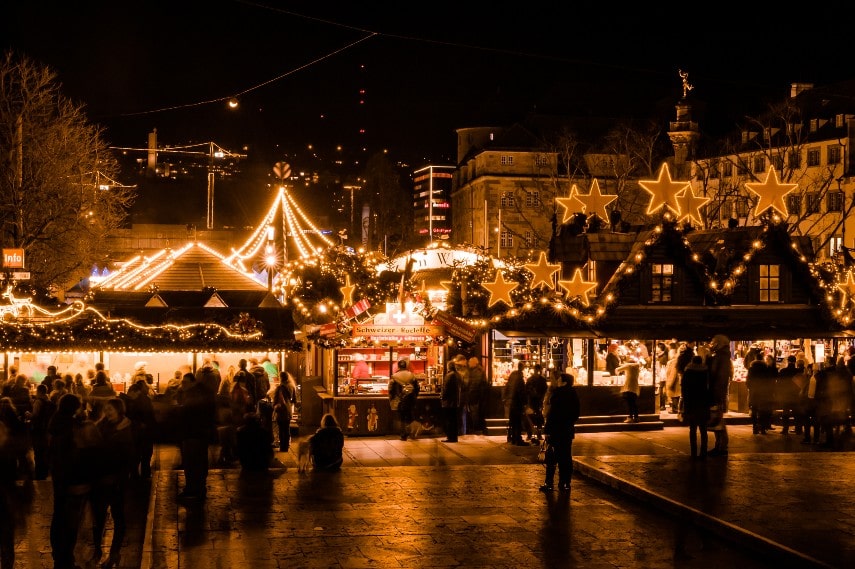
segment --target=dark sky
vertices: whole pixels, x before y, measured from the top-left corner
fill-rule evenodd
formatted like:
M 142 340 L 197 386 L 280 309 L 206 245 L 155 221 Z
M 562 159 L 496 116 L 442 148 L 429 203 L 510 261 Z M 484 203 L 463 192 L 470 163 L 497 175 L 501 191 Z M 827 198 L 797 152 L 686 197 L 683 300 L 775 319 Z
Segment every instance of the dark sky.
M 776 9 L 777 16 L 743 4 L 694 5 L 684 2 L 676 9 L 650 3 L 576 2 L 503 3 L 499 2 L 384 2 L 366 1 L 258 2 L 106 1 L 47 3 L 18 1 L 4 7 L 0 23 L 0 42 L 55 69 L 68 97 L 85 104 L 91 119 L 108 127 L 108 141 L 117 146 L 145 146 L 147 132 L 157 127 L 163 145 L 214 140 L 235 151 L 247 144 L 249 152 L 271 161 L 312 144 L 323 159 L 335 157 L 337 144 L 349 150 L 388 148 L 392 157 L 413 163 L 454 159 L 457 127 L 513 122 L 533 110 L 571 114 L 646 114 L 657 106 L 671 109 L 681 93 L 678 69 L 688 70 L 693 97 L 712 107 L 733 110 L 747 101 L 786 96 L 791 81 L 827 83 L 851 78 L 849 48 L 834 22 L 843 15 Z M 238 111 L 227 111 L 224 99 L 237 94 L 242 102 Z

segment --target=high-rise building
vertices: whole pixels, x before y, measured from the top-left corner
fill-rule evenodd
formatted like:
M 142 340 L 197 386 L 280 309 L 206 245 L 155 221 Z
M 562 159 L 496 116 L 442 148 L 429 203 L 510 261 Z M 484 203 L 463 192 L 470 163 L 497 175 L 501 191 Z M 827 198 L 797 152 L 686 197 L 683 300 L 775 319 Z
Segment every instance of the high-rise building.
M 457 167 L 448 165 L 427 165 L 413 172 L 414 226 L 415 242 L 421 241 L 425 246 L 436 240 L 443 240 L 451 238 L 451 221 L 450 196 L 455 168 Z

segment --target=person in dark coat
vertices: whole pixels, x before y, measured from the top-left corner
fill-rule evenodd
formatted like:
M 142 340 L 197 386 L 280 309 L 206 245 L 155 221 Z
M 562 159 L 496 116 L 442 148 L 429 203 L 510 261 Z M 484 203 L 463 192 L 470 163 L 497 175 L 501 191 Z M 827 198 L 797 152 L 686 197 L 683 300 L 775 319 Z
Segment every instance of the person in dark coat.
M 801 434 L 801 427 L 798 421 L 799 392 L 804 382 L 804 370 L 796 366 L 797 358 L 793 354 L 787 357 L 787 365 L 779 370 L 775 385 L 776 398 L 782 410 L 782 435 L 788 435 L 791 421 L 795 423 L 796 434 Z
M 466 366 L 466 359 L 462 354 L 458 354 L 448 365 L 448 371 L 444 378 L 440 399 L 444 418 L 446 438 L 442 442 L 449 443 L 454 443 L 458 442 L 458 427 L 460 403 L 460 394 L 462 387 L 462 380 L 456 368 Z
M 274 393 L 273 402 L 274 417 L 278 430 L 278 443 L 280 452 L 286 452 L 289 450 L 291 441 L 291 422 L 293 414 L 293 408 L 297 401 L 297 388 L 296 383 L 292 375 L 285 370 L 280 373 L 280 381 Z
M 215 418 L 216 408 L 215 395 L 204 382 L 196 380 L 193 374 L 187 373 L 182 380 L 184 385 L 179 414 L 179 428 L 181 435 L 181 453 L 185 476 L 185 487 L 177 497 L 184 499 L 206 499 L 206 482 L 208 474 L 208 445 L 216 439 L 216 423 Z
M 714 407 L 716 416 L 715 423 L 712 427 L 715 438 L 714 448 L 707 454 L 711 456 L 727 456 L 729 441 L 724 414 L 727 410 L 730 384 L 733 377 L 733 363 L 731 358 L 730 341 L 728 337 L 722 334 L 716 334 L 709 343 L 710 355 L 708 365 L 710 372 L 711 413 Z
M 766 434 L 772 417 L 774 387 L 777 376 L 777 371 L 769 366 L 764 358 L 757 358 L 749 364 L 746 380 L 746 386 L 748 390 L 748 398 L 752 421 L 753 434 Z
M 525 417 L 526 419 L 527 437 L 529 443 L 534 440 L 541 441 L 544 422 L 543 409 L 543 404 L 544 398 L 548 389 L 548 383 L 542 372 L 542 366 L 535 363 L 532 374 L 525 383 L 526 391 L 527 405 L 531 412 L 526 411 Z
M 250 413 L 245 416 L 243 423 L 237 430 L 236 436 L 237 440 L 237 452 L 242 470 L 250 472 L 262 472 L 267 470 L 273 458 L 273 441 L 272 432 L 263 427 L 260 419 L 256 413 Z
M 468 375 L 466 403 L 471 419 L 474 433 L 486 434 L 486 420 L 484 415 L 488 406 L 489 387 L 484 370 L 478 357 L 474 356 L 468 360 Z
M 134 464 L 131 470 L 131 478 L 151 479 L 151 466 L 153 451 L 155 431 L 157 427 L 153 403 L 150 396 L 147 382 L 142 379 L 134 383 L 128 390 L 127 394 L 122 398 L 126 406 L 126 414 L 132 425 L 134 448 Z
M 334 415 L 327 413 L 322 417 L 321 426 L 309 439 L 310 452 L 313 459 L 313 470 L 334 472 L 339 470 L 343 462 L 344 435 Z
M 34 480 L 46 480 L 49 473 L 48 446 L 48 425 L 56 410 L 56 404 L 49 399 L 47 386 L 40 384 L 36 390 L 36 394 L 33 399 L 33 409 L 30 421 L 30 433 L 34 459 Z
M 98 463 L 101 445 L 100 434 L 94 423 L 81 412 L 81 400 L 68 392 L 59 399 L 56 410 L 49 424 L 49 461 L 53 492 L 53 511 L 50 529 L 51 552 L 55 569 L 75 569 L 74 549 L 77 542 L 80 521 L 90 494 Z
M 545 425 L 544 429 L 547 445 L 545 482 L 539 489 L 543 492 L 551 492 L 554 488 L 553 484 L 556 467 L 558 472 L 558 486 L 560 491 L 569 493 L 571 484 L 572 472 L 572 443 L 575 436 L 575 423 L 579 420 L 580 410 L 580 405 L 577 392 L 573 386 L 574 377 L 566 372 L 555 375 L 552 386 L 547 395 L 545 407 Z
M 0 569 L 13 569 L 15 562 L 15 547 L 16 521 L 19 515 L 16 511 L 19 507 L 17 496 L 18 492 L 16 484 L 17 474 L 17 460 L 12 438 L 4 424 L 0 423 Z
M 107 559 L 100 565 L 101 569 L 110 569 L 118 565 L 122 545 L 127 529 L 125 513 L 125 494 L 130 474 L 136 460 L 132 422 L 126 415 L 125 405 L 122 399 L 114 398 L 104 403 L 102 416 L 96 424 L 101 437 L 101 443 L 99 457 L 99 468 L 94 481 L 91 494 L 91 504 L 93 524 L 93 563 L 100 563 L 103 554 L 102 547 L 108 509 L 113 521 L 113 534 Z M 139 379 L 145 383 L 146 379 Z
M 709 383 L 709 371 L 700 355 L 695 355 L 683 371 L 681 382 L 681 394 L 683 405 L 683 417 L 689 428 L 690 452 L 692 459 L 698 458 L 702 459 L 706 458 L 708 451 L 708 440 L 707 425 L 709 421 L 710 398 Z M 700 436 L 700 448 L 698 444 L 698 432 Z
M 502 398 L 504 404 L 507 410 L 509 431 L 508 441 L 510 444 L 522 446 L 529 446 L 528 443 L 524 442 L 522 436 L 523 415 L 526 402 L 525 381 L 523 376 L 524 362 L 520 361 L 517 368 L 509 376 L 506 384 L 503 389 Z

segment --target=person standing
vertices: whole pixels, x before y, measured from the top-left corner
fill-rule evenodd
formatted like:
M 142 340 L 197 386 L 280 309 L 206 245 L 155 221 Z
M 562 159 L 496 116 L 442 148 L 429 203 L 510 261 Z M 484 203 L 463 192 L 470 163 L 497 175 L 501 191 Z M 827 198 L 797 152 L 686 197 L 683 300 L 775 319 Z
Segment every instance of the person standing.
M 529 446 L 522 438 L 522 425 L 525 402 L 526 402 L 525 387 L 525 383 L 523 375 L 523 370 L 525 365 L 523 361 L 519 361 L 516 369 L 509 375 L 508 380 L 503 390 L 502 398 L 507 410 L 508 420 L 508 442 L 513 445 L 522 446 Z
M 747 371 L 746 384 L 748 391 L 748 400 L 751 413 L 753 433 L 765 435 L 771 421 L 772 409 L 772 393 L 774 389 L 774 383 L 778 372 L 770 367 L 764 358 L 757 358 L 750 363 Z
M 573 386 L 574 377 L 566 372 L 555 375 L 552 388 L 548 394 L 544 429 L 547 443 L 545 483 L 538 489 L 543 492 L 552 492 L 555 473 L 557 467 L 559 491 L 570 492 L 572 473 L 572 443 L 575 436 L 575 426 L 580 414 L 580 405 L 577 392 Z
M 624 373 L 625 377 L 620 393 L 622 398 L 626 401 L 628 412 L 628 416 L 624 423 L 639 423 L 639 414 L 637 401 L 640 394 L 639 376 L 641 367 L 639 363 L 635 361 L 629 361 L 616 368 L 616 374 Z
M 293 408 L 297 401 L 296 390 L 297 392 L 296 383 L 292 375 L 286 371 L 280 372 L 280 381 L 274 393 L 273 402 L 274 415 L 278 430 L 279 448 L 279 452 L 287 452 L 290 447 L 291 438 L 290 431 L 290 425 L 293 414 Z
M 93 562 L 100 563 L 102 555 L 102 544 L 106 523 L 108 508 L 113 520 L 113 534 L 107 559 L 100 565 L 101 569 L 110 569 L 118 565 L 122 544 L 127 528 L 125 513 L 125 492 L 135 460 L 134 439 L 132 423 L 126 415 L 124 402 L 118 397 L 105 402 L 102 416 L 96 424 L 101 436 L 101 450 L 99 458 L 99 468 L 92 487 L 91 502 L 93 525 Z M 137 381 L 146 383 L 144 378 Z
M 457 370 L 466 366 L 466 357 L 458 353 L 448 365 L 448 371 L 445 375 L 441 392 L 441 405 L 444 417 L 446 438 L 443 442 L 450 443 L 454 443 L 458 442 L 458 429 L 460 396 L 460 392 L 462 385 L 461 377 Z
M 728 408 L 729 392 L 730 383 L 733 377 L 733 366 L 731 355 L 729 338 L 722 334 L 717 334 L 711 339 L 709 346 L 711 354 L 709 360 L 711 404 L 711 414 L 715 412 L 715 422 L 712 428 L 715 438 L 714 448 L 707 454 L 711 456 L 727 456 L 729 439 L 724 415 Z
M 683 417 L 689 428 L 690 450 L 692 459 L 705 459 L 708 453 L 708 438 L 707 425 L 709 421 L 710 400 L 709 377 L 709 371 L 701 356 L 695 354 L 689 364 L 684 369 L 681 380 L 681 389 L 683 405 Z M 698 432 L 700 436 L 700 447 L 698 447 Z
M 400 437 L 402 441 L 406 441 L 409 435 L 414 412 L 416 399 L 419 392 L 419 386 L 414 374 L 408 368 L 408 360 L 400 360 L 397 365 L 398 369 L 391 377 L 388 386 L 388 390 L 390 401 L 390 408 L 397 411 L 398 418 L 400 425 Z
M 48 426 L 56 410 L 56 404 L 48 398 L 47 385 L 39 384 L 36 390 L 36 394 L 33 399 L 33 410 L 30 421 L 30 433 L 34 459 L 34 480 L 46 480 L 49 473 L 48 448 Z
M 527 428 L 528 442 L 532 442 L 533 438 L 538 441 L 542 440 L 542 432 L 544 423 L 543 408 L 543 403 L 548 387 L 548 383 L 542 372 L 542 368 L 541 364 L 535 364 L 533 368 L 533 373 L 525 383 L 527 403 L 528 408 L 525 415 Z
M 486 426 L 484 414 L 487 408 L 489 388 L 483 368 L 478 357 L 473 356 L 468 361 L 468 374 L 469 378 L 466 401 L 472 424 L 473 432 L 479 432 L 486 435 Z
M 151 465 L 153 454 L 155 431 L 157 427 L 153 403 L 150 396 L 150 391 L 145 380 L 139 380 L 129 387 L 127 394 L 120 398 L 125 402 L 126 410 L 126 416 L 131 422 L 134 446 L 134 457 L 131 473 L 132 478 L 138 478 L 147 479 L 151 478 Z
M 181 397 L 179 429 L 181 433 L 181 454 L 185 477 L 185 488 L 179 493 L 178 498 L 204 500 L 206 496 L 206 482 L 208 474 L 208 444 L 216 438 L 216 424 L 215 417 L 216 409 L 215 396 L 204 382 L 196 380 L 193 374 L 186 373 L 183 380 L 185 387 Z

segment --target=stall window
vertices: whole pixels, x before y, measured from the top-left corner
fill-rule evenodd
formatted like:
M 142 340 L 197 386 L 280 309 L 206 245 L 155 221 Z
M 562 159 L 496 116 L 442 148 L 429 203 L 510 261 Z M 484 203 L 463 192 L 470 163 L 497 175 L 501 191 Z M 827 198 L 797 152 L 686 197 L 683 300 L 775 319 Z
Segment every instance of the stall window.
M 658 303 L 672 302 L 673 272 L 673 264 L 651 264 L 652 273 L 651 292 L 651 301 Z
M 780 295 L 780 265 L 759 265 L 760 277 L 759 301 L 771 303 L 779 301 Z

